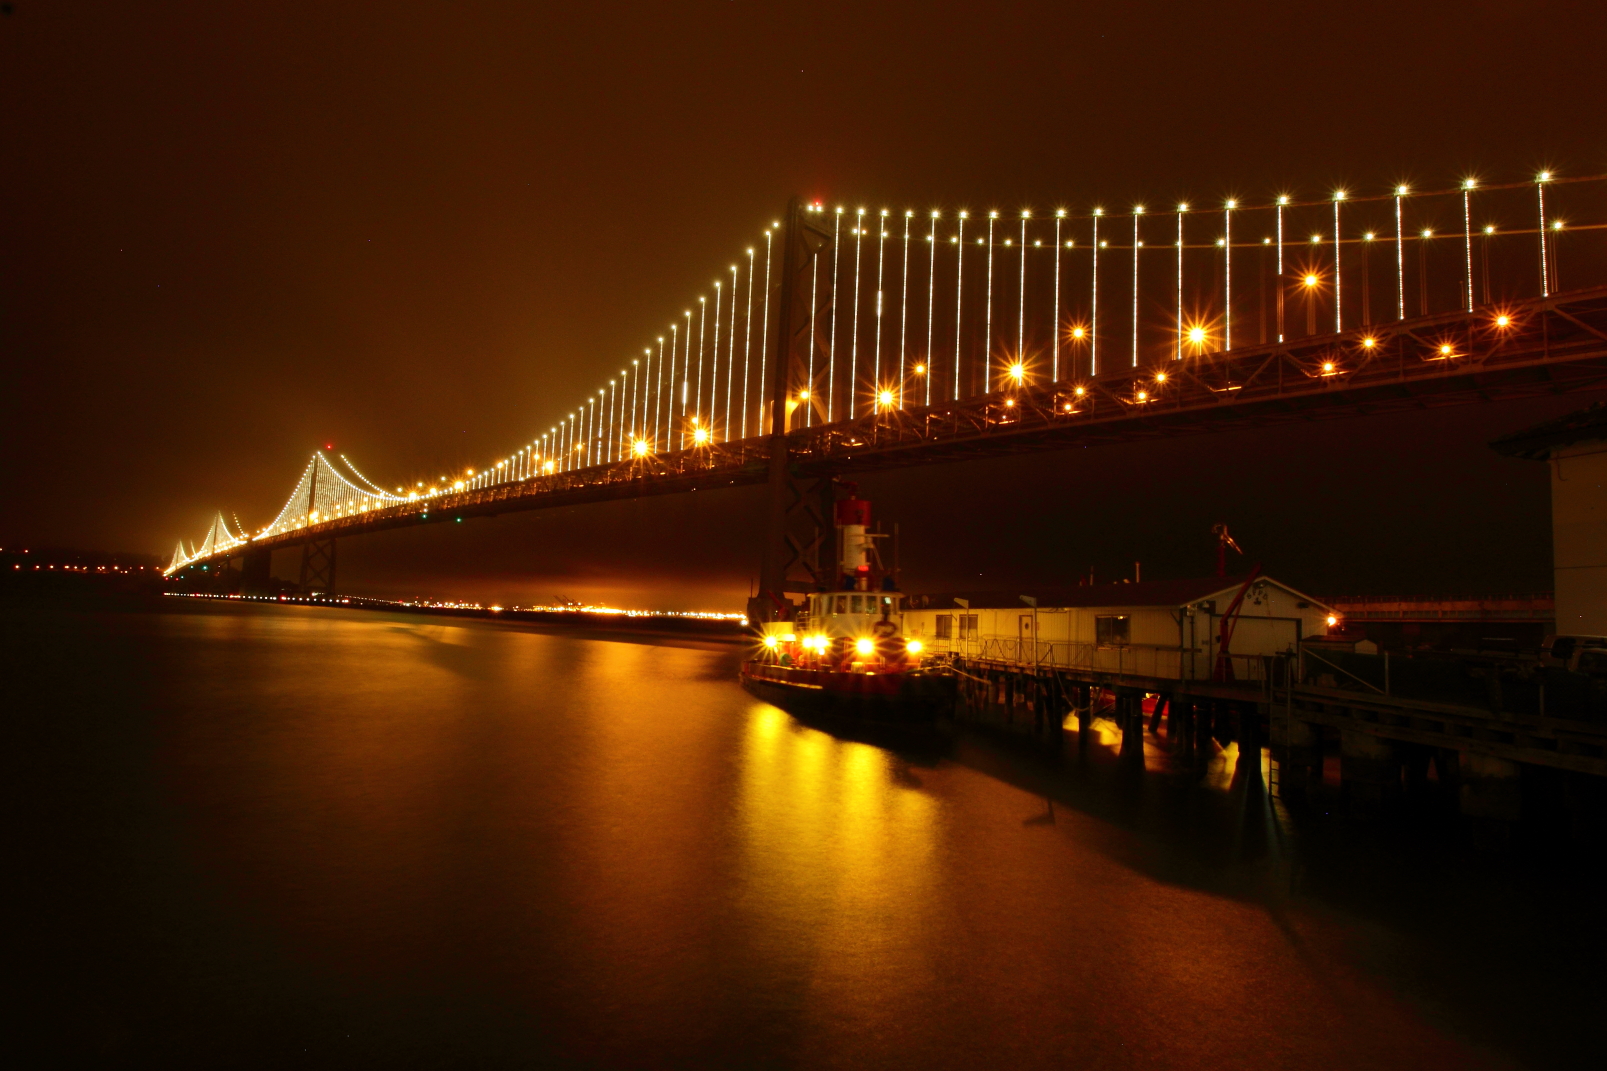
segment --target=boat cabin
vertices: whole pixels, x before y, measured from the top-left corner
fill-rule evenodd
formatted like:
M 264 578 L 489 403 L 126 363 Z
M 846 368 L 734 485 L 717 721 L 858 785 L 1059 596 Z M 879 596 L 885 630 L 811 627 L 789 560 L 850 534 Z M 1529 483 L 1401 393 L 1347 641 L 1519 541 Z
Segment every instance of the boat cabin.
M 854 639 L 875 635 L 879 622 L 888 621 L 893 625 L 893 636 L 902 633 L 902 596 L 899 592 L 836 591 L 809 594 L 805 610 L 797 623 L 797 630 L 801 632 Z

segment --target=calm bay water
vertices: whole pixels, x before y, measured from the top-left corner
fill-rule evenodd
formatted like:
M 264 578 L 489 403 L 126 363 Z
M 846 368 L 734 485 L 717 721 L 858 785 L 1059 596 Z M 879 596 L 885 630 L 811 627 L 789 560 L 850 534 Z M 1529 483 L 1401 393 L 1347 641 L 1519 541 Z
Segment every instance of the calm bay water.
M 16 925 L 27 1035 L 42 1045 L 36 1066 L 306 1066 L 849 1067 L 1576 1067 L 1600 1005 L 1599 936 L 1568 932 L 1573 890 L 1532 888 L 1516 866 L 1323 835 L 1297 841 L 1219 765 L 1202 788 L 1163 771 L 1124 772 L 1100 751 L 1086 764 L 969 736 L 939 747 L 880 747 L 804 725 L 737 688 L 735 648 L 537 631 L 474 621 L 172 599 L 118 608 L 5 603 L 4 612 L 12 878 L 26 896 Z

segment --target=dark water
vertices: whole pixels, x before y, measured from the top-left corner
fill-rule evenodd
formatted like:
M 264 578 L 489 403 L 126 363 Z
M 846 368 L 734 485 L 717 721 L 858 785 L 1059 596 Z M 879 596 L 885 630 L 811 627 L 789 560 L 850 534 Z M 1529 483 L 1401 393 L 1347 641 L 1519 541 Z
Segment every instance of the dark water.
M 734 684 L 734 650 L 537 632 L 488 623 L 172 599 L 122 608 L 3 605 L 11 884 L 23 894 L 11 929 L 28 1066 L 1124 1067 L 1501 1067 L 1593 1064 L 1601 991 L 1599 893 L 1518 865 L 1320 829 L 1297 837 L 1219 764 L 1203 788 L 1163 772 L 1125 773 L 1100 750 L 1087 765 L 981 739 L 903 751 L 839 738 L 751 699 Z

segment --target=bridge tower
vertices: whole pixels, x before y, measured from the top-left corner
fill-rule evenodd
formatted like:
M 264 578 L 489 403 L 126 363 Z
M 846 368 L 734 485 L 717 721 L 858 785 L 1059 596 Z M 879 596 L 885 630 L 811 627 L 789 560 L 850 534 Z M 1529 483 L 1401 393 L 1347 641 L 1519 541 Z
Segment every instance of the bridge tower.
M 768 448 L 767 509 L 758 594 L 749 600 L 747 615 L 751 623 L 791 619 L 796 607 L 790 595 L 820 590 L 835 570 L 833 514 L 836 481 L 830 474 L 800 474 L 792 463 L 788 435 L 817 405 L 813 371 L 826 369 L 821 326 L 829 322 L 830 298 L 815 294 L 810 269 L 813 259 L 831 247 L 832 234 L 816 221 L 799 197 L 794 197 L 789 204 L 781 237 L 781 264 L 776 285 L 776 315 L 769 347 L 778 357 L 770 366 L 765 387 Z
M 302 595 L 319 594 L 332 597 L 335 593 L 336 567 L 336 540 L 332 534 L 324 539 L 312 538 L 302 545 L 302 555 L 299 580 Z M 314 522 L 319 467 L 321 455 L 315 453 L 312 468 L 304 523 L 310 527 Z

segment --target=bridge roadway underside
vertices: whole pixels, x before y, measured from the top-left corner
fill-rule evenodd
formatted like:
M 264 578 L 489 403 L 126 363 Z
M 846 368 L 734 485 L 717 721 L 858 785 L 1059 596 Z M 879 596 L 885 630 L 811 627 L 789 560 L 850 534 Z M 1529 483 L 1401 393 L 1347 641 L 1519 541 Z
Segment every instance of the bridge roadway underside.
M 1164 362 L 1046 386 L 1014 386 L 976 397 L 792 430 L 786 444 L 797 476 L 822 476 L 1047 450 L 1607 388 L 1607 293 L 1607 286 L 1478 310 L 1381 324 L 1371 328 Z M 319 539 L 512 512 L 765 483 L 770 441 L 756 438 L 600 465 L 400 504 L 288 531 L 252 543 L 253 549 L 290 547 Z M 239 548 L 216 557 L 239 556 Z

